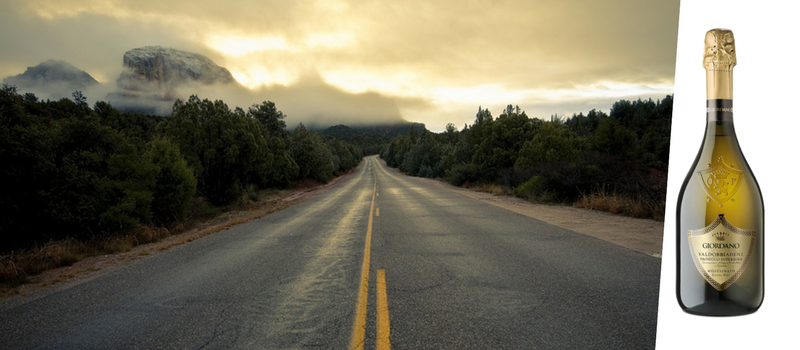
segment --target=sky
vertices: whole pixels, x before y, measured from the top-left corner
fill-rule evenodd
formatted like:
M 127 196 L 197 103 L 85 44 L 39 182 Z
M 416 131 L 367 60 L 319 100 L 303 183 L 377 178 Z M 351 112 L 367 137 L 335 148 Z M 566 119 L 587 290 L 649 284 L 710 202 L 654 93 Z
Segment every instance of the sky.
M 508 104 L 519 105 L 529 116 L 549 119 L 551 115 L 569 116 L 594 109 L 606 111 L 619 99 L 660 99 L 673 92 L 679 0 L 659 1 L 623 0 L 599 1 L 511 1 L 495 0 L 433 1 L 429 0 L 375 1 L 175 0 L 5 0 L 0 3 L 0 78 L 20 74 L 27 68 L 49 59 L 64 60 L 87 72 L 106 86 L 113 86 L 122 69 L 122 56 L 127 50 L 152 44 L 203 54 L 229 70 L 244 89 L 203 91 L 201 97 L 224 100 L 230 106 L 247 106 L 270 99 L 288 116 L 287 123 L 306 122 L 333 123 L 400 118 L 425 124 L 430 130 L 442 131 L 449 122 L 459 127 L 473 122 L 479 107 L 488 108 L 496 118 Z M 103 99 L 100 93 L 88 98 Z

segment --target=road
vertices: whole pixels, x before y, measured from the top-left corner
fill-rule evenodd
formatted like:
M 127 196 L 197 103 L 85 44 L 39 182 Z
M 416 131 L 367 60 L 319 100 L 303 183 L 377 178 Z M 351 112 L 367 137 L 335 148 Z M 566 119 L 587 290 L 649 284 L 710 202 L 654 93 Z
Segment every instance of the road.
M 67 287 L 52 288 L 0 303 L 0 348 L 19 349 L 217 349 L 222 348 L 263 349 L 346 349 L 350 347 L 409 349 L 645 349 L 655 346 L 660 259 L 536 220 L 396 172 L 376 157 L 368 157 L 349 180 L 297 205 L 195 241 L 143 257 L 124 266 L 103 270 Z

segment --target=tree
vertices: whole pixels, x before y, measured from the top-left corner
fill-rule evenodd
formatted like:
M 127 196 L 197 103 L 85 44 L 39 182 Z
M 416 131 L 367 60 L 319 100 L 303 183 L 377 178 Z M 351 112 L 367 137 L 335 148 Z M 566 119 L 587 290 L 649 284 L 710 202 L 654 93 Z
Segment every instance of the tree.
M 26 108 L 37 103 L 35 98 L 30 95 L 20 96 L 14 86 L 4 85 L 0 90 L 0 165 L 0 230 L 0 253 L 36 240 L 40 240 L 48 231 L 41 228 L 50 226 L 53 218 L 42 214 L 48 202 L 43 194 L 48 192 L 56 167 L 54 163 L 54 131 L 48 127 L 45 119 L 27 112 Z
M 265 101 L 260 104 L 255 104 L 250 107 L 248 111 L 249 116 L 259 121 L 264 127 L 267 133 L 273 136 L 285 137 L 286 129 L 286 124 L 283 119 L 287 116 L 280 111 L 279 111 L 274 103 L 270 101 Z
M 149 144 L 144 157 L 156 166 L 157 171 L 153 188 L 153 200 L 151 206 L 154 221 L 158 224 L 168 224 L 186 217 L 191 198 L 195 195 L 197 182 L 176 144 L 166 138 L 159 137 L 152 140 Z
M 87 101 L 87 98 L 83 95 L 81 91 L 74 91 L 72 94 L 73 98 L 73 102 L 77 105 L 82 108 L 87 109 L 89 108 Z
M 240 196 L 247 185 L 257 183 L 261 174 L 269 167 L 268 145 L 261 130 L 262 126 L 255 120 L 247 117 L 243 110 L 231 111 L 223 101 L 201 100 L 193 94 L 186 102 L 179 100 L 174 103 L 172 114 L 159 128 L 164 135 L 179 145 L 181 153 L 185 156 L 197 179 L 197 191 L 215 205 L 227 204 Z
M 254 104 L 247 112 L 248 118 L 258 121 L 261 126 L 261 130 L 265 141 L 265 149 L 263 150 L 265 162 L 262 168 L 258 174 L 254 174 L 254 177 L 259 180 L 258 184 L 263 187 L 278 186 L 280 187 L 285 186 L 291 181 L 297 177 L 299 169 L 298 165 L 292 158 L 288 148 L 289 138 L 284 119 L 286 115 L 279 111 L 274 103 L 270 101 L 265 101 L 258 105 Z
M 636 146 L 636 133 L 628 129 L 615 118 L 603 118 L 599 124 L 594 139 L 594 149 L 602 153 L 615 156 L 621 159 L 632 159 L 634 155 L 633 152 Z
M 127 230 L 151 218 L 150 206 L 156 169 L 152 164 L 142 157 L 135 145 L 122 134 L 93 120 L 75 118 L 61 121 L 56 125 L 54 160 L 57 172 L 53 178 L 48 196 L 51 200 L 47 209 L 52 217 L 63 227 L 72 227 L 76 231 L 88 234 L 99 231 L 112 232 Z
M 537 163 L 545 163 L 574 162 L 579 160 L 582 154 L 583 146 L 578 137 L 568 128 L 563 124 L 552 122 L 544 123 L 533 138 L 525 142 L 519 153 L 515 166 L 517 168 L 530 168 Z
M 292 133 L 290 144 L 290 151 L 299 168 L 298 178 L 312 178 L 318 181 L 325 182 L 329 181 L 333 174 L 334 168 L 331 160 L 332 156 L 331 152 L 321 135 L 308 131 L 301 122 Z

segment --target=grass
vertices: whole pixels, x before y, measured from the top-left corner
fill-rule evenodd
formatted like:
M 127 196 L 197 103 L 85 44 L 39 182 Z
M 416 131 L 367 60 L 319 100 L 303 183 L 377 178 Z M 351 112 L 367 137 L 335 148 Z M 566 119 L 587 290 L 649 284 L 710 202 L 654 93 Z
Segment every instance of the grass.
M 602 211 L 639 218 L 646 218 L 664 222 L 665 202 L 658 203 L 640 198 L 632 198 L 607 191 L 604 187 L 593 193 L 584 195 L 573 203 L 566 203 L 558 201 L 557 197 L 546 190 L 539 189 L 538 191 L 528 190 L 522 186 L 513 188 L 488 183 L 466 185 L 465 187 L 478 192 L 490 193 L 494 195 L 515 196 L 534 203 L 545 203 L 563 205 L 570 205 L 574 207 Z
M 621 214 L 639 218 L 648 218 L 664 222 L 665 202 L 656 203 L 639 198 L 632 198 L 618 195 L 601 190 L 597 192 L 582 196 L 580 199 L 573 204 L 574 207 L 590 209 L 610 212 L 616 214 Z
M 67 239 L 52 241 L 0 257 L 0 294 L 6 294 L 2 289 L 15 287 L 27 282 L 28 278 L 54 268 L 69 266 L 88 257 L 131 251 L 134 246 L 158 241 L 170 235 L 170 230 L 149 226 L 143 226 L 127 234 L 110 237 L 96 238 L 83 241 L 72 239 Z
M 465 187 L 475 191 L 493 194 L 494 195 L 513 196 L 514 194 L 513 190 L 507 187 L 489 183 L 481 183 L 472 185 L 468 184 L 463 187 Z

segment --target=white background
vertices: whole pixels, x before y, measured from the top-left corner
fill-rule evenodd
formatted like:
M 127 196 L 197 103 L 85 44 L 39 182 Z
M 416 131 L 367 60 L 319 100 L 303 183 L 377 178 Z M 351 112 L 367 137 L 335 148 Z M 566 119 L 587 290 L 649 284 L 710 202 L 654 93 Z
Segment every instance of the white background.
M 733 349 L 800 349 L 800 344 L 795 340 L 800 332 L 798 292 L 800 273 L 800 206 L 800 165 L 800 87 L 800 46 L 797 41 L 800 36 L 800 4 L 790 1 L 704 1 L 690 0 L 681 2 L 676 67 L 674 108 L 672 118 L 670 161 L 656 348 L 660 350 L 716 348 Z M 737 55 L 737 65 L 734 69 L 734 119 L 737 136 L 745 156 L 760 186 L 765 204 L 765 298 L 760 310 L 751 315 L 734 317 L 707 317 L 690 315 L 683 312 L 677 303 L 675 289 L 676 252 L 675 243 L 675 222 L 678 191 L 699 149 L 705 129 L 705 73 L 702 63 L 704 34 L 713 27 L 731 29 L 734 33 Z

